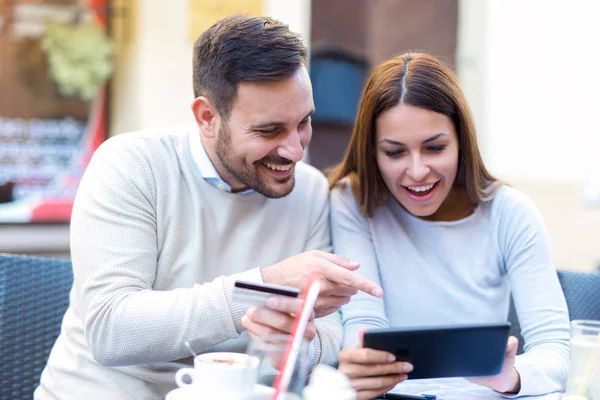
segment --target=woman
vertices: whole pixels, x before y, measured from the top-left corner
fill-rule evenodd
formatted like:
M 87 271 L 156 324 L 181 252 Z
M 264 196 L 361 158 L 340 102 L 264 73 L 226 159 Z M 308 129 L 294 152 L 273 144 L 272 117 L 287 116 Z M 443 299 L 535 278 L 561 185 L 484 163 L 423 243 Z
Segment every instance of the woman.
M 474 123 L 466 101 L 453 72 L 434 57 L 420 53 L 407 53 L 385 62 L 374 71 L 364 88 L 351 140 L 343 162 L 331 172 L 331 218 L 334 251 L 360 263 L 359 273 L 384 288 L 383 300 L 358 293 L 350 303 L 342 308 L 345 331 L 344 348 L 340 355 L 340 369 L 348 375 L 361 398 L 370 398 L 384 393 L 403 380 L 412 366 L 394 361 L 390 354 L 363 348 L 359 342 L 362 328 L 408 327 L 458 324 L 506 322 L 512 292 L 525 341 L 525 354 L 516 356 L 518 341 L 513 336 L 509 339 L 502 372 L 497 376 L 469 379 L 499 392 L 514 395 L 542 394 L 562 389 L 568 373 L 569 359 L 569 325 L 567 308 L 554 268 L 544 227 L 536 207 L 526 196 L 496 180 L 485 168 L 477 144 Z

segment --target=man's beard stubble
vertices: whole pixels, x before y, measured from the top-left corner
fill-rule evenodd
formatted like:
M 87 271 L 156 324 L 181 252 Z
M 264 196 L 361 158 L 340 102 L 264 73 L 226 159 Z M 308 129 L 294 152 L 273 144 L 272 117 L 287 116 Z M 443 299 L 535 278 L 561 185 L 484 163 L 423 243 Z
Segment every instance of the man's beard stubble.
M 293 190 L 294 184 L 294 173 L 288 179 L 292 181 L 288 191 L 282 192 L 277 191 L 272 188 L 260 177 L 259 164 L 266 168 L 266 166 L 262 165 L 265 161 L 277 164 L 287 164 L 292 162 L 277 156 L 273 157 L 267 156 L 260 160 L 254 162 L 252 166 L 248 166 L 245 162 L 243 158 L 235 154 L 231 140 L 231 133 L 227 123 L 223 122 L 219 130 L 216 142 L 216 154 L 224 168 L 237 180 L 249 188 L 269 198 L 278 198 L 286 196 Z

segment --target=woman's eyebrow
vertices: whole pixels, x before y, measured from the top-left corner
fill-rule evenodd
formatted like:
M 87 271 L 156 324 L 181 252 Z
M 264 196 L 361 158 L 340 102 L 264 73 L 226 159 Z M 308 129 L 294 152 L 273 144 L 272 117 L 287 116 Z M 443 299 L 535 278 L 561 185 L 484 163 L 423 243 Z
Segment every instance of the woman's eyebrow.
M 424 140 L 423 140 L 422 144 L 426 144 L 434 141 L 443 136 L 449 136 L 448 133 L 441 132 L 436 134 L 431 137 Z M 404 143 L 390 139 L 386 138 L 378 140 L 378 143 L 387 143 L 400 146 L 406 146 Z
M 424 140 L 422 143 L 423 144 L 429 143 L 434 141 L 439 138 L 443 136 L 450 136 L 446 133 L 443 132 L 439 133 L 438 133 L 429 138 Z

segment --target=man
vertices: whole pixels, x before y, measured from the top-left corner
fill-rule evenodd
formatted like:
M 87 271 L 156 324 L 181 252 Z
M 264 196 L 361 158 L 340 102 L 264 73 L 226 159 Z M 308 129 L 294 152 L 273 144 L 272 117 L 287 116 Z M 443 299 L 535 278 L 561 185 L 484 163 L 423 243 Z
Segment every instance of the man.
M 110 139 L 97 150 L 80 184 L 71 221 L 71 252 L 74 269 L 74 284 L 61 331 L 35 394 L 35 399 L 160 399 L 174 387 L 174 371 L 192 362 L 184 343 L 188 341 L 196 352 L 221 351 L 243 351 L 249 336 L 241 317 L 254 334 L 289 330 L 290 313 L 295 305 L 271 298 L 270 309 L 252 309 L 232 302 L 231 291 L 237 279 L 301 287 L 312 270 L 320 273 L 322 289 L 314 314 L 320 318 L 306 334 L 312 340 L 313 362 L 335 363 L 342 333 L 337 311 L 359 289 L 381 297 L 381 288 L 351 272 L 359 265 L 329 253 L 327 183 L 320 172 L 299 162 L 311 138 L 312 91 L 306 67 L 306 50 L 298 36 L 290 32 L 286 26 L 269 18 L 236 16 L 223 19 L 204 33 L 195 44 L 193 72 L 195 97 L 191 107 L 198 126 L 193 129 L 125 134 Z

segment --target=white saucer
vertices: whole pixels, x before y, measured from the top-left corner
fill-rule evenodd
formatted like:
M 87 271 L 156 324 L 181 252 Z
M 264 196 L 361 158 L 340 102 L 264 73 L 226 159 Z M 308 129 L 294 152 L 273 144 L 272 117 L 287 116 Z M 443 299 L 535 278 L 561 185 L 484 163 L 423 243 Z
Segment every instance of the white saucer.
M 198 398 L 198 394 L 191 392 L 195 392 L 189 388 L 178 388 L 171 391 L 166 395 L 165 400 L 187 400 L 194 399 L 194 400 Z M 273 388 L 258 384 L 256 384 L 254 388 L 254 394 L 271 394 L 274 390 Z

